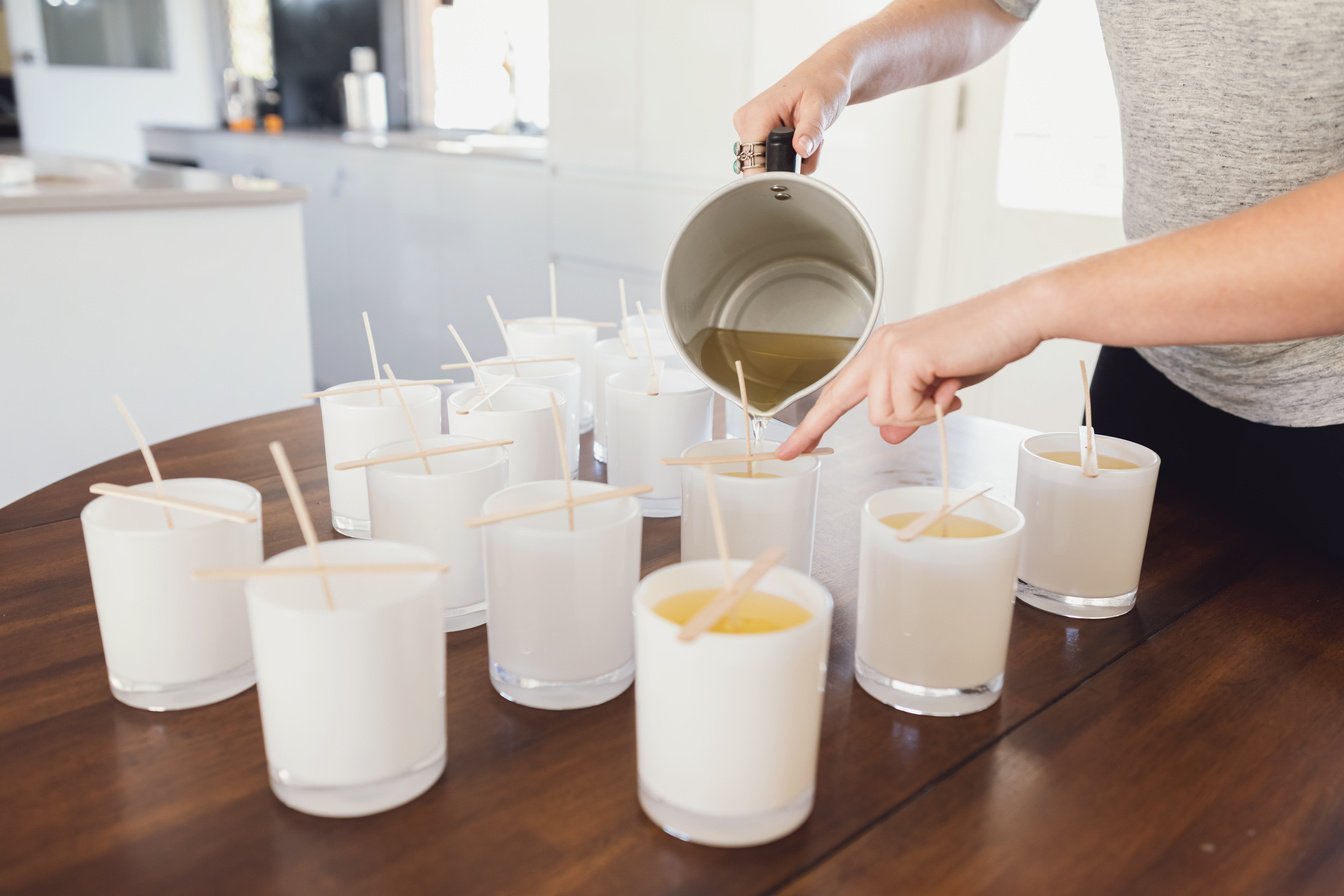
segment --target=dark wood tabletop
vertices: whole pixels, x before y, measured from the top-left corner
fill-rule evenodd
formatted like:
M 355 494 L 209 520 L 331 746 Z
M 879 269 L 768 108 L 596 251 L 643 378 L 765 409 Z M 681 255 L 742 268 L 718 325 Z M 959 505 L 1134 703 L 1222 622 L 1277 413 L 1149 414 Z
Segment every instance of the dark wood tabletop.
M 936 442 L 930 431 L 892 448 L 857 419 L 828 439 L 838 453 L 823 462 L 814 574 L 836 596 L 815 810 L 802 829 L 773 845 L 727 851 L 683 843 L 660 832 L 641 814 L 636 797 L 633 689 L 607 705 L 570 712 L 537 711 L 504 702 L 487 681 L 485 629 L 446 634 L 449 760 L 444 778 L 409 805 L 361 820 L 321 819 L 286 809 L 269 791 L 255 690 L 206 708 L 155 714 L 122 706 L 109 693 L 78 516 L 94 480 L 131 484 L 145 479 L 138 453 L 116 458 L 0 509 L 0 891 L 48 893 L 764 893 L 1344 893 L 1344 590 L 1340 567 L 1170 496 L 1158 496 L 1136 610 L 1114 620 L 1074 621 L 1016 605 L 1003 699 L 988 711 L 957 719 L 916 717 L 883 706 L 856 687 L 852 676 L 859 507 L 868 494 L 889 486 L 934 481 Z M 284 441 L 320 530 L 330 524 L 317 408 L 304 407 L 164 442 L 155 449 L 164 476 L 213 476 L 250 482 L 263 493 L 267 555 L 302 543 L 265 444 Z M 992 481 L 1000 498 L 1011 499 L 1016 446 L 1027 431 L 959 414 L 949 418 L 953 485 Z M 645 520 L 644 572 L 677 561 L 679 522 Z M 602 478 L 584 439 L 583 478 Z

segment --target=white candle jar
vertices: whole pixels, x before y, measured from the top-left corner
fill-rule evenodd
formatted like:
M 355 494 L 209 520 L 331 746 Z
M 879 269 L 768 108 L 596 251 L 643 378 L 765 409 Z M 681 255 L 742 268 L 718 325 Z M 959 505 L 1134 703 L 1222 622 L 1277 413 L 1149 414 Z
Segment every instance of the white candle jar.
M 609 452 L 607 463 L 607 483 L 618 488 L 650 483 L 652 491 L 636 498 L 645 517 L 674 517 L 681 513 L 681 469 L 661 463 L 663 458 L 679 456 L 687 447 L 704 441 L 712 435 L 712 393 L 700 379 L 687 371 L 664 371 L 660 378 L 658 395 L 648 395 L 649 374 L 646 370 L 613 374 L 606 382 L 605 391 L 610 418 L 608 426 Z
M 336 464 L 365 458 L 370 450 L 381 445 L 410 439 L 412 434 L 395 392 L 390 386 L 383 389 L 339 395 L 321 396 L 320 403 L 333 529 L 343 535 L 358 538 L 369 538 L 370 529 L 365 468 L 337 472 L 334 468 Z M 439 434 L 442 429 L 442 395 L 437 385 L 406 384 L 401 387 L 417 431 L 422 437 Z M 343 384 L 332 389 L 374 385 L 373 380 Z
M 748 471 L 746 462 L 710 466 L 724 522 L 730 557 L 751 560 L 767 549 L 780 546 L 787 551 L 783 564 L 806 574 L 811 571 L 820 464 L 816 457 L 801 457 L 791 461 L 757 461 L 751 465 L 752 471 L 772 478 L 743 478 Z M 682 467 L 681 561 L 717 558 L 718 554 L 705 484 L 705 468 L 688 465 Z M 682 457 L 729 455 L 746 452 L 744 439 L 718 439 L 690 447 L 683 452 Z M 779 447 L 778 442 L 762 441 L 756 444 L 756 453 L 771 453 Z
M 572 356 L 581 369 L 580 399 L 573 404 L 578 413 L 577 420 L 580 432 L 587 432 L 592 428 L 596 385 L 593 361 L 593 351 L 597 338 L 597 328 L 590 322 L 568 317 L 559 317 L 553 322 L 551 317 L 534 317 L 520 319 L 507 325 L 509 348 L 516 357 L 537 357 Z
M 313 816 L 346 817 L 370 815 L 404 804 L 427 790 L 442 775 L 446 758 L 445 709 L 445 656 L 436 573 L 382 573 L 328 576 L 333 607 L 327 605 L 320 579 L 314 575 L 254 577 L 246 581 L 263 735 L 272 791 L 285 805 Z M 318 545 L 324 564 L 384 564 L 436 562 L 426 548 L 387 541 L 337 541 Z M 315 562 L 311 550 L 303 545 L 266 560 L 266 568 L 308 566 Z
M 640 571 L 642 520 L 634 498 L 625 497 L 574 507 L 575 530 L 570 531 L 565 509 L 488 525 L 485 534 L 489 671 L 493 686 L 505 699 L 539 709 L 570 709 L 591 706 L 613 699 L 629 687 L 634 673 L 633 638 L 630 602 Z M 488 515 L 564 499 L 566 485 L 561 481 L 543 481 L 510 487 L 488 498 L 484 510 Z M 575 498 L 611 490 L 605 484 L 577 480 L 571 484 Z
M 594 348 L 594 363 L 598 388 L 596 389 L 592 448 L 595 460 L 605 463 L 607 458 L 606 440 L 606 402 L 604 385 L 611 376 L 616 373 L 649 369 L 648 346 L 641 331 L 629 343 L 635 358 L 629 357 L 620 339 L 616 338 L 599 341 Z M 660 362 L 663 370 L 686 369 L 663 330 L 652 334 L 654 357 Z
M 866 692 L 885 704 L 915 714 L 953 717 L 986 709 L 1000 699 L 1011 625 L 1017 562 L 1024 519 L 1017 509 L 983 495 L 956 510 L 956 515 L 984 522 L 1001 531 L 980 537 L 948 538 L 925 534 L 909 542 L 899 541 L 898 530 L 881 521 L 892 514 L 924 513 L 941 506 L 942 489 L 935 487 L 902 487 L 879 492 L 867 500 L 861 514 L 855 679 Z
M 506 448 L 508 484 L 512 485 L 555 477 L 562 474 L 557 452 L 550 397 L 556 394 L 563 416 L 565 412 L 564 398 L 548 388 L 516 384 L 510 384 L 494 394 L 488 405 L 479 403 L 484 391 L 479 388 L 466 388 L 450 393 L 448 399 L 447 427 L 450 434 L 489 440 L 509 439 L 514 443 Z
M 661 600 L 692 590 L 723 587 L 723 565 L 717 560 L 670 565 L 646 577 L 635 592 L 637 757 L 640 805 L 648 816 L 667 832 L 682 839 L 714 846 L 752 846 L 781 838 L 802 825 L 812 810 L 833 599 L 822 585 L 800 573 L 780 566 L 769 571 L 753 589 L 781 597 L 802 607 L 811 617 L 792 628 L 756 634 L 705 633 L 688 643 L 678 639 L 679 626 L 653 611 Z M 732 561 L 732 574 L 739 577 L 749 565 L 748 561 Z
M 256 514 L 257 522 L 239 523 L 182 510 L 170 510 L 173 524 L 169 529 L 161 507 L 109 496 L 93 499 L 80 514 L 110 688 L 116 699 L 132 707 L 156 711 L 179 710 L 215 703 L 248 689 L 255 681 L 246 605 L 240 581 L 198 581 L 192 577 L 198 569 L 257 565 L 262 559 L 261 497 L 257 490 L 243 483 L 221 479 L 193 478 L 163 480 L 165 495 Z M 155 494 L 154 483 L 136 485 L 135 490 Z
M 373 538 L 423 546 L 449 568 L 436 585 L 442 600 L 443 631 L 459 631 L 485 623 L 485 595 L 481 532 L 463 525 L 466 520 L 480 515 L 487 497 L 508 485 L 507 459 L 504 447 L 497 446 L 425 458 L 432 472 L 426 473 L 424 463 L 418 458 L 374 465 L 367 468 Z M 476 444 L 480 439 L 448 435 L 421 440 L 426 449 Z M 415 451 L 414 441 L 385 445 L 370 452 L 369 459 Z
M 1018 573 L 1020 581 L 1018 597 L 1030 605 L 1054 614 L 1077 618 L 1109 618 L 1127 613 L 1135 604 L 1160 462 L 1157 454 L 1140 444 L 1102 435 L 1094 436 L 1097 454 L 1135 465 L 1126 469 L 1100 469 L 1096 478 L 1085 477 L 1080 467 L 1041 457 L 1042 452 L 1079 452 L 1079 439 L 1077 433 L 1050 433 L 1027 438 L 1019 446 L 1015 504 L 1027 520 Z
M 515 384 L 533 385 L 553 389 L 561 399 L 560 411 L 565 430 L 566 444 L 572 475 L 577 473 L 579 467 L 580 421 L 576 411 L 581 405 L 581 380 L 579 364 L 571 361 L 556 361 L 552 362 L 520 362 L 517 375 L 512 364 L 490 364 L 480 368 L 481 386 L 492 388 L 511 378 Z

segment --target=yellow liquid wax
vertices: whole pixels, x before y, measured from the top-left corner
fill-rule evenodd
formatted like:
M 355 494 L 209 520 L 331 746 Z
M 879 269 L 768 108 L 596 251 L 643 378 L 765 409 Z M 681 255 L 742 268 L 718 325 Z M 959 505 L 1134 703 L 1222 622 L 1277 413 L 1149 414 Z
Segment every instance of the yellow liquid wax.
M 953 514 L 936 523 L 924 531 L 921 537 L 962 538 L 972 538 L 987 537 L 1001 534 L 1004 530 L 986 522 L 966 516 Z M 907 512 L 889 515 L 880 519 L 882 523 L 895 529 L 902 529 L 920 516 L 923 512 Z
M 749 404 L 753 409 L 767 415 L 776 410 L 786 399 L 820 380 L 841 362 L 857 342 L 857 337 L 829 336 L 810 334 L 774 333 L 713 327 L 700 331 L 691 341 L 688 352 L 710 378 L 734 395 L 739 391 L 735 362 L 741 359 Z
M 1081 468 L 1081 451 L 1051 451 L 1049 452 L 1038 452 L 1039 457 L 1056 462 Z M 1098 454 L 1098 468 L 1112 470 L 1134 469 L 1138 468 L 1138 464 L 1119 458 Z
M 790 600 L 764 592 L 752 591 L 738 601 L 731 612 L 718 620 L 708 631 L 730 634 L 752 634 L 774 632 L 801 625 L 811 618 L 811 613 Z M 683 625 L 707 603 L 722 591 L 718 587 L 688 591 L 665 598 L 654 605 L 653 610 L 660 616 L 677 625 Z
M 718 474 L 720 475 L 738 478 L 761 479 L 771 479 L 782 478 L 777 474 L 765 472 L 729 471 Z

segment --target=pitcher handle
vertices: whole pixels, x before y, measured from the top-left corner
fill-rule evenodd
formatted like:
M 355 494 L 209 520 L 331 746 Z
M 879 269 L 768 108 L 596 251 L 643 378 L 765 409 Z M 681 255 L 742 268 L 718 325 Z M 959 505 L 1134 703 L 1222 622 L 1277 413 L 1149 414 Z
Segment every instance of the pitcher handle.
M 794 127 L 777 127 L 771 130 L 766 142 L 766 171 L 771 172 L 778 172 L 783 171 L 797 173 L 799 164 L 798 156 L 793 147 Z

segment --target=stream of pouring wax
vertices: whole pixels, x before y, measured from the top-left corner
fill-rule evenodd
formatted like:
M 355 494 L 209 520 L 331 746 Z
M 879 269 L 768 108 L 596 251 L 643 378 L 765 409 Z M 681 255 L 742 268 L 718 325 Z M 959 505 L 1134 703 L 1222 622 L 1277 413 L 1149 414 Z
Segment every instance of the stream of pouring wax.
M 855 346 L 858 337 L 789 333 L 779 333 L 711 327 L 703 330 L 690 341 L 689 354 L 699 362 L 699 367 L 708 377 L 731 393 L 738 393 L 735 361 L 742 361 L 751 420 L 749 448 L 755 452 L 772 417 L 789 398 L 819 381 L 837 367 Z

